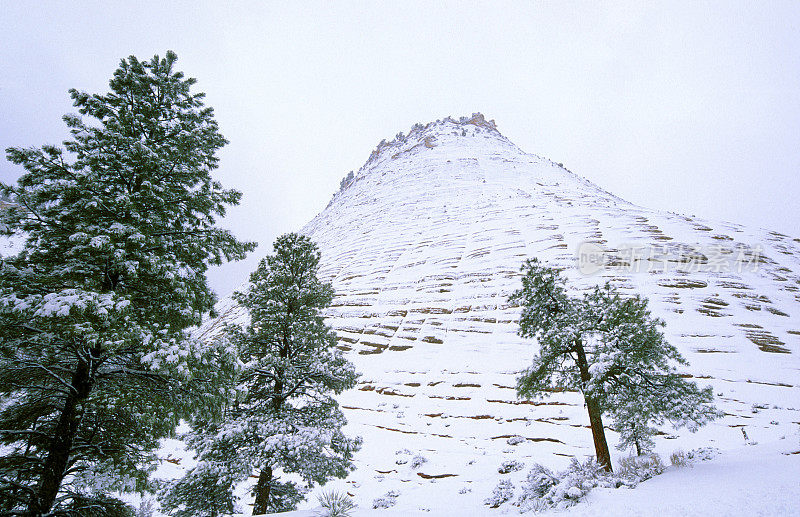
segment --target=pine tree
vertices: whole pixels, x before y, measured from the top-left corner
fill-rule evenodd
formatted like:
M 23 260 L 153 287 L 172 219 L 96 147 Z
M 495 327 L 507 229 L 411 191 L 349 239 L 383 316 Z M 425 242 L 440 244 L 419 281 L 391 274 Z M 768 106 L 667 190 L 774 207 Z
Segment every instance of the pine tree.
M 225 144 L 211 109 L 203 106 L 203 94 L 189 91 L 196 81 L 173 69 L 177 56 L 170 52 L 143 63 L 131 55 L 114 73 L 108 93 L 91 95 L 71 89 L 70 94 L 80 114 L 64 116 L 71 135 L 62 148 L 50 145 L 32 149 L 8 148 L 8 160 L 25 168 L 16 185 L 0 185 L 0 191 L 14 200 L 0 212 L 0 225 L 6 233 L 17 232 L 25 236 L 25 245 L 17 256 L 4 258 L 0 267 L 0 511 L 16 515 L 125 515 L 128 509 L 108 493 L 145 489 L 159 439 L 172 434 L 179 419 L 199 407 L 214 409 L 213 376 L 225 373 L 225 349 L 191 340 L 185 329 L 198 324 L 215 303 L 205 275 L 209 265 L 242 258 L 255 244 L 237 241 L 230 233 L 215 226 L 215 218 L 240 201 L 240 192 L 225 189 L 209 175 L 219 165 L 215 152 Z
M 701 390 L 676 373 L 675 364 L 687 364 L 676 348 L 668 343 L 660 330 L 665 323 L 649 314 L 646 299 L 639 296 L 623 297 L 609 284 L 596 287 L 579 298 L 569 296 L 565 288 L 565 281 L 557 270 L 541 265 L 536 258 L 523 264 L 522 288 L 512 294 L 510 301 L 523 307 L 518 332 L 521 337 L 538 339 L 539 350 L 531 365 L 518 379 L 517 392 L 520 397 L 530 398 L 546 396 L 553 391 L 567 389 L 578 390 L 583 394 L 589 416 L 598 463 L 611 470 L 611 461 L 602 420 L 603 413 L 611 415 L 620 431 L 623 446 L 636 446 L 638 452 L 652 445 L 653 425 L 659 425 L 668 420 L 676 427 L 686 426 L 692 431 L 720 415 L 712 404 L 713 394 L 710 387 Z
M 237 302 L 249 311 L 250 322 L 246 327 L 230 326 L 225 330 L 226 339 L 239 355 L 242 367 L 230 382 L 237 396 L 229 400 L 224 418 L 217 420 L 195 420 L 188 444 L 197 451 L 198 465 L 172 486 L 164 499 L 164 506 L 173 511 L 171 515 L 213 517 L 233 509 L 233 487 L 253 474 L 259 478 L 254 489 L 254 515 L 294 509 L 305 493 L 315 483 L 322 484 L 334 477 L 344 478 L 353 467 L 352 456 L 360 447 L 361 438 L 346 438 L 341 429 L 346 421 L 333 395 L 355 386 L 357 376 L 353 366 L 336 347 L 336 334 L 325 324 L 320 311 L 331 304 L 333 288 L 316 277 L 321 254 L 308 237 L 292 233 L 279 237 L 274 244 L 274 254 L 262 260 L 250 279 L 249 291 L 234 294 Z M 299 474 L 306 485 L 279 479 L 279 472 Z M 217 487 L 216 493 L 205 492 L 208 486 Z

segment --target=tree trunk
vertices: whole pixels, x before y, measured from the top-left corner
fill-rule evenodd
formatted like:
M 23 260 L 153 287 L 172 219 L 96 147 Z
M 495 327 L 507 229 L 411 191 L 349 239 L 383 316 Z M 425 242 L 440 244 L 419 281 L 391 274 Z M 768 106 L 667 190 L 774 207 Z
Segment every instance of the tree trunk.
M 73 375 L 71 383 L 71 388 L 67 396 L 58 421 L 53 433 L 53 437 L 45 460 L 42 469 L 39 486 L 31 497 L 26 516 L 37 517 L 50 512 L 55 501 L 67 468 L 74 439 L 82 417 L 82 409 L 79 404 L 89 395 L 92 386 L 91 369 L 89 364 L 81 358 Z
M 255 492 L 256 492 L 254 507 L 252 515 L 262 515 L 267 513 L 269 502 L 271 488 L 272 474 L 272 468 L 268 466 L 262 469 L 260 473 Z
M 271 493 L 271 483 L 273 475 L 272 466 L 266 466 L 261 470 L 255 491 L 255 498 L 254 507 L 252 515 L 262 515 L 267 513 L 269 505 L 269 501 Z M 277 415 L 283 403 L 282 397 L 284 386 L 283 378 L 284 374 L 282 367 L 276 371 L 275 379 L 272 392 L 272 399 L 271 403 L 273 412 Z M 288 344 L 287 339 L 284 335 L 284 344 L 279 353 L 281 358 L 287 357 L 288 353 Z
M 610 454 L 605 435 L 601 416 L 601 412 L 597 404 L 592 398 L 584 393 L 584 396 L 589 416 L 596 454 L 598 463 L 603 466 L 606 471 L 611 472 L 612 468 Z
M 611 472 L 612 468 L 610 454 L 605 435 L 601 416 L 602 412 L 597 403 L 584 389 L 584 397 L 589 416 L 596 454 L 597 462 L 603 466 L 606 471 Z M 588 363 L 582 343 L 576 342 L 577 361 L 584 387 L 591 379 L 588 369 Z

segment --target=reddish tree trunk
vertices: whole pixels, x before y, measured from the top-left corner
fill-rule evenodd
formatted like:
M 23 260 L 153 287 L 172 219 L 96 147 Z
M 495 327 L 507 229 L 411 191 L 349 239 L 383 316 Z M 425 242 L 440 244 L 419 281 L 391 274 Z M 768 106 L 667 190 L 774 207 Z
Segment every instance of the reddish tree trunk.
M 590 424 L 593 436 L 595 450 L 598 463 L 603 466 L 606 471 L 611 472 L 612 468 L 611 460 L 602 422 L 602 413 L 596 401 L 584 391 L 584 398 L 589 416 Z M 582 381 L 585 387 L 591 378 L 588 369 L 588 363 L 582 343 L 578 342 L 576 344 L 577 361 Z

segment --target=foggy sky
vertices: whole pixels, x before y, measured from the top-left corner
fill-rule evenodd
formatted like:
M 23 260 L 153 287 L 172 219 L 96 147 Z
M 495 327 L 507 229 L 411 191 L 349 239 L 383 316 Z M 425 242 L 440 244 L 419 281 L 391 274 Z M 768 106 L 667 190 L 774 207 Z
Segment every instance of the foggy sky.
M 179 55 L 178 68 L 198 80 L 196 91 L 204 91 L 230 144 L 220 152 L 219 180 L 244 192 L 243 204 L 231 210 L 223 225 L 262 245 L 249 260 L 211 271 L 211 285 L 223 296 L 240 285 L 278 234 L 298 229 L 324 208 L 346 172 L 360 168 L 378 142 L 418 123 L 480 111 L 497 122 L 500 131 L 523 150 L 550 158 L 620 197 L 643 206 L 772 229 L 800 238 L 800 144 L 800 2 L 634 2 L 626 3 L 566 2 L 239 2 L 26 2 L 0 0 L 0 148 L 60 143 L 68 134 L 60 116 L 73 110 L 67 91 L 70 87 L 102 93 L 121 58 L 133 54 L 143 60 L 171 49 Z M 4 160 L 0 164 L 0 181 L 11 182 L 21 171 Z

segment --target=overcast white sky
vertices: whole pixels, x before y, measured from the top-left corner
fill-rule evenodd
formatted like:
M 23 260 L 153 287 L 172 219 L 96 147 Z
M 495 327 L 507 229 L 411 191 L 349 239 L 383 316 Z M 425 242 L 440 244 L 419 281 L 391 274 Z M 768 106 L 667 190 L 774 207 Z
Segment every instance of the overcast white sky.
M 132 54 L 144 59 L 172 48 L 179 56 L 179 68 L 196 78 L 230 143 L 221 153 L 220 180 L 245 192 L 242 204 L 223 222 L 244 238 L 260 241 L 261 247 L 249 261 L 211 272 L 212 286 L 222 295 L 237 287 L 279 234 L 298 229 L 326 206 L 342 175 L 361 166 L 377 143 L 419 122 L 480 111 L 497 121 L 500 131 L 524 150 L 555 160 L 619 196 L 645 206 L 774 229 L 800 238 L 800 2 L 464 2 L 239 2 L 103 1 L 89 2 L 0 0 L 0 148 L 58 143 L 68 135 L 60 116 L 73 110 L 67 92 L 70 87 L 102 93 L 121 58 Z M 2 159 L 0 179 L 11 182 L 20 172 Z

